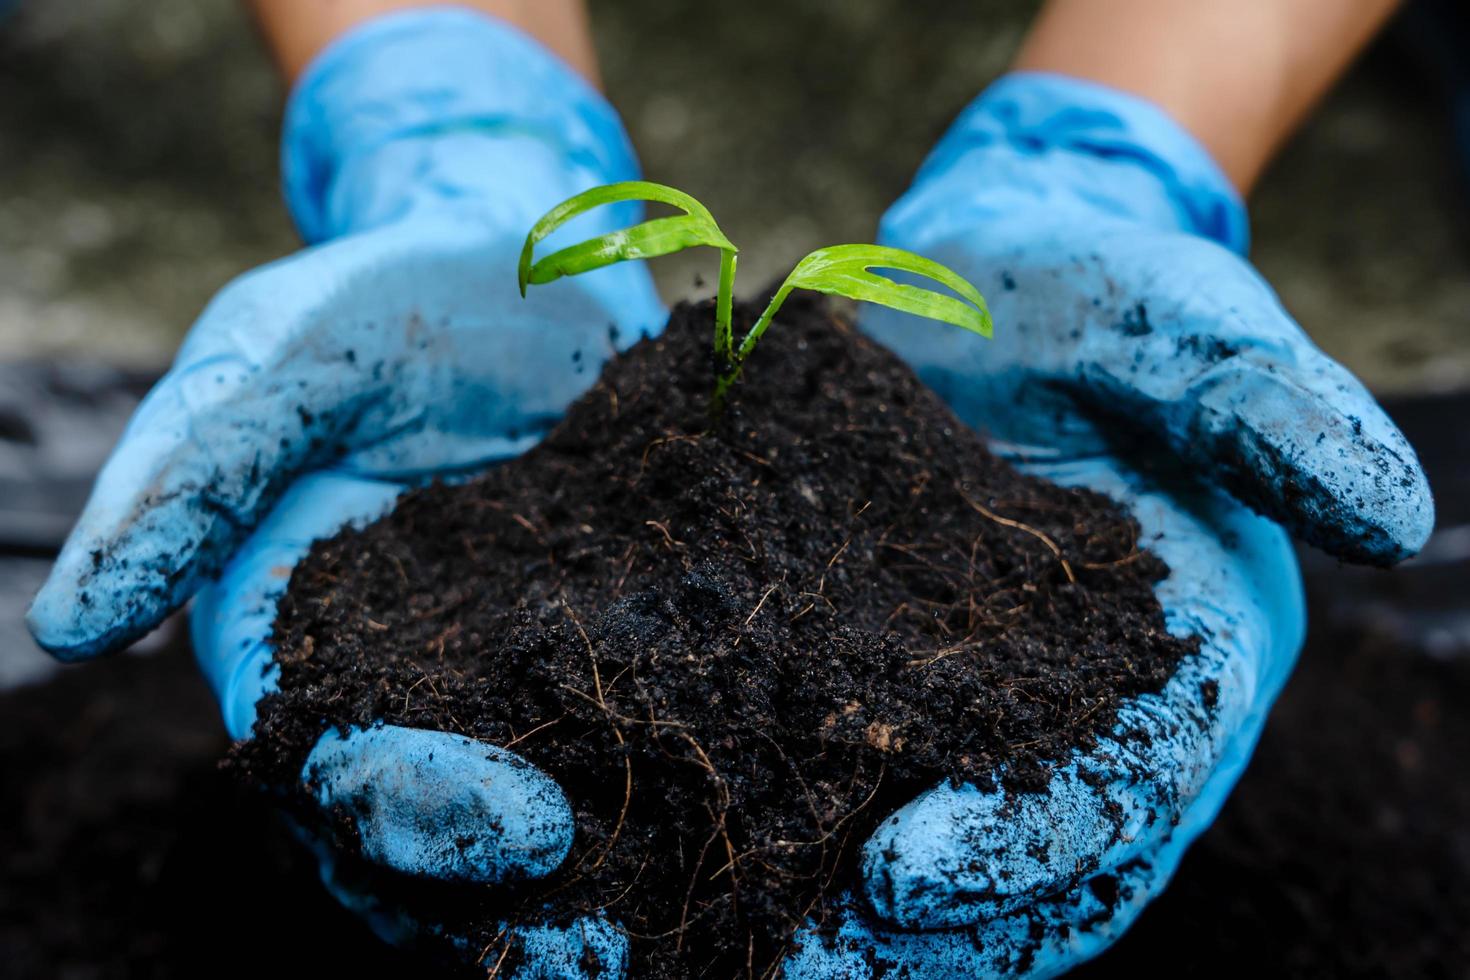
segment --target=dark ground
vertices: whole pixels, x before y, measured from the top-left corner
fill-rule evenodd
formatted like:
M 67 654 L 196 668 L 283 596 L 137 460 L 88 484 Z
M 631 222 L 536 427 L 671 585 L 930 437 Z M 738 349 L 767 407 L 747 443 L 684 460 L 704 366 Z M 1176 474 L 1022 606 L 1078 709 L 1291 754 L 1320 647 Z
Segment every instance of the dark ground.
M 1439 419 L 1467 417 L 1470 397 L 1391 404 L 1425 460 L 1441 503 L 1441 530 L 1424 556 L 1389 574 L 1340 567 L 1305 554 L 1313 626 L 1302 660 L 1276 708 L 1254 761 L 1216 824 L 1188 854 L 1174 883 L 1118 946 L 1085 970 L 1089 977 L 1158 976 L 1162 949 L 1171 975 L 1464 977 L 1470 968 L 1470 790 L 1463 767 L 1470 750 L 1470 640 L 1462 604 L 1470 557 L 1463 530 L 1470 519 L 1470 435 L 1440 431 Z M 278 973 L 288 949 L 295 969 L 347 976 L 405 975 L 406 968 L 328 899 L 258 800 L 240 793 L 214 766 L 226 748 L 209 694 L 181 642 L 158 655 L 121 657 L 0 696 L 0 811 L 8 815 L 0 899 L 0 961 L 14 978 L 248 975 Z
M 0 21 L 0 360 L 45 353 L 105 357 L 156 370 L 209 297 L 232 276 L 293 250 L 297 244 L 279 198 L 277 148 L 281 87 L 237 0 L 21 0 L 9 21 Z M 749 0 L 719 8 L 661 0 L 591 3 L 607 91 L 623 116 L 650 178 L 684 188 L 705 202 L 741 249 L 745 280 L 767 282 L 815 246 L 836 241 L 870 241 L 878 217 L 905 187 L 926 152 L 965 103 L 1004 69 L 1038 4 L 1036 0 Z M 1463 311 L 1470 307 L 1470 228 L 1445 107 L 1418 50 L 1397 37 L 1378 47 L 1316 113 L 1252 196 L 1253 259 L 1320 344 L 1379 392 L 1440 391 L 1470 383 Z M 661 289 L 670 301 L 692 295 L 696 272 L 709 275 L 708 258 L 693 252 L 652 265 Z M 1464 42 L 1435 24 L 1426 33 L 1462 54 Z

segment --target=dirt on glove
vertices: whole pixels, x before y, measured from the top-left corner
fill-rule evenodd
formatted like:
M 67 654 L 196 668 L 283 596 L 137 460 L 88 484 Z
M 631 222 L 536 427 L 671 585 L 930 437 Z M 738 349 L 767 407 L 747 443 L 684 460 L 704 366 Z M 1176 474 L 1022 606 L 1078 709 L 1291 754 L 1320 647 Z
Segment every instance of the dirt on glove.
M 772 976 L 803 921 L 823 924 L 838 895 L 859 886 L 856 853 L 880 820 L 940 780 L 971 781 L 1021 794 L 1043 788 L 1054 766 L 1112 729 L 1123 702 L 1161 689 L 1196 642 L 1170 636 L 1152 587 L 1168 569 L 1141 545 L 1135 521 L 1107 497 L 1026 476 L 998 457 L 895 357 L 862 337 L 821 303 L 794 297 L 750 359 L 724 413 L 712 418 L 711 305 L 680 305 L 663 334 L 621 355 L 536 448 L 470 482 L 411 490 L 381 521 L 316 543 L 294 572 L 274 626 L 280 689 L 262 702 L 255 738 L 235 748 L 232 764 L 251 784 L 291 788 L 310 748 L 326 728 L 383 723 L 452 731 L 515 749 L 558 780 L 576 811 L 576 842 L 562 869 L 544 881 L 414 901 L 422 916 L 474 941 L 480 970 L 511 976 L 522 951 L 500 924 L 604 915 L 630 936 L 635 977 Z M 351 845 L 348 813 L 326 828 Z M 737 337 L 754 310 L 738 307 Z

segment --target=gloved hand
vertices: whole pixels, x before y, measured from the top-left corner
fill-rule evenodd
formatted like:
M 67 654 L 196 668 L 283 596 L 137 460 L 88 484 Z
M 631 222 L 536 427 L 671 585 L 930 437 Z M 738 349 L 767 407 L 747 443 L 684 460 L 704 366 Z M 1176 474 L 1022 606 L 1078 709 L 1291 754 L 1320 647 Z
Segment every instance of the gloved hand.
M 196 650 L 234 738 L 250 737 L 258 699 L 275 682 L 268 639 L 277 598 L 312 539 L 384 513 L 404 485 L 428 474 L 475 469 L 526 450 L 595 379 L 604 360 L 665 320 L 645 267 L 631 262 L 518 295 L 514 270 L 525 233 L 545 209 L 589 186 L 636 177 L 636 162 L 612 107 L 549 53 L 508 27 L 468 11 L 427 10 L 381 18 L 350 33 L 323 53 L 298 84 L 288 108 L 283 153 L 288 201 L 305 239 L 318 244 L 227 285 L 193 327 L 171 370 L 139 408 L 28 617 L 37 641 L 66 661 L 119 648 L 149 630 L 202 587 L 192 620 Z M 565 857 L 574 831 L 570 806 L 549 778 L 509 752 L 443 733 L 383 727 L 322 736 L 301 775 L 321 805 L 352 815 L 367 859 L 397 871 L 431 878 L 492 883 L 548 873 Z M 526 932 L 524 973 L 568 976 L 585 967 L 584 946 L 608 969 L 620 972 L 622 938 L 598 922 Z M 345 888 L 340 895 L 396 939 L 406 923 Z M 625 207 L 588 216 L 605 232 L 637 220 Z M 323 849 L 324 871 L 334 872 L 337 856 Z
M 1244 258 L 1247 221 L 1241 201 L 1201 147 L 1158 109 L 1130 95 L 1061 76 L 1017 73 L 996 83 L 960 117 L 882 224 L 881 240 L 948 264 L 987 294 L 997 324 L 993 342 L 917 326 L 902 314 L 870 307 L 863 323 L 870 334 L 900 353 L 966 422 L 989 434 L 996 449 L 1034 473 L 1111 494 L 1138 517 L 1144 540 L 1173 570 L 1156 589 L 1172 632 L 1204 641 L 1160 695 L 1137 699 L 1097 749 L 1060 763 L 1046 792 L 1014 798 L 969 787 L 937 786 L 885 821 L 864 848 L 862 896 L 849 896 L 836 938 L 807 933 L 784 969 L 787 978 L 1053 976 L 1106 948 L 1166 885 L 1187 846 L 1210 824 L 1246 763 L 1302 641 L 1304 613 L 1298 572 L 1285 530 L 1348 560 L 1388 565 L 1417 551 L 1433 525 L 1432 500 L 1416 456 L 1360 383 L 1315 347 Z

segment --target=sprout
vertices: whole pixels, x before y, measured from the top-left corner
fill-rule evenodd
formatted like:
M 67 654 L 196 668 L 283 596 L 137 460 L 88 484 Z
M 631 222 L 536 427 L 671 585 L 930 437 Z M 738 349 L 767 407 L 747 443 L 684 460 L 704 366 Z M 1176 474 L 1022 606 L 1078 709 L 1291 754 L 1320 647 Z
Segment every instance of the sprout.
M 594 187 L 561 203 L 536 222 L 525 240 L 518 267 L 519 290 L 524 298 L 528 284 L 545 284 L 565 276 L 591 271 L 623 260 L 652 258 L 707 244 L 720 250 L 721 255 L 714 349 L 722 356 L 721 364 L 730 364 L 732 301 L 738 249 L 726 238 L 707 209 L 693 197 L 668 186 L 644 181 L 629 181 Z M 635 200 L 664 203 L 681 209 L 682 215 L 649 220 L 625 230 L 609 233 L 557 251 L 532 264 L 534 245 L 573 218 L 601 205 Z
M 735 351 L 731 323 L 737 249 L 722 233 L 708 210 L 694 198 L 673 188 L 647 181 L 630 181 L 592 188 L 561 203 L 536 222 L 527 237 L 519 260 L 518 279 L 522 297 L 528 284 L 543 284 L 625 260 L 657 257 L 697 246 L 712 246 L 721 252 L 714 335 L 717 370 L 713 404 L 718 409 L 746 360 L 790 293 L 798 288 L 869 302 L 959 326 L 987 338 L 992 334 L 992 322 L 982 295 L 966 280 L 942 264 L 904 250 L 879 245 L 847 244 L 816 249 L 799 261 Z M 634 200 L 659 202 L 679 208 L 683 214 L 651 220 L 567 247 L 532 263 L 534 245 L 571 219 L 601 205 Z M 961 298 L 894 281 L 871 271 L 875 268 L 911 273 L 943 284 Z

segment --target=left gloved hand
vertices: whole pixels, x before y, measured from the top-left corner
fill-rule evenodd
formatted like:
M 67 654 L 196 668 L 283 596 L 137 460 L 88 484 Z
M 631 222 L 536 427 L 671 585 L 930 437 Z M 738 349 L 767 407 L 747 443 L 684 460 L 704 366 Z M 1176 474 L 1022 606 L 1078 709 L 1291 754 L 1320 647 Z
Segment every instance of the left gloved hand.
M 234 738 L 251 737 L 259 701 L 279 680 L 270 641 L 277 600 L 311 541 L 381 516 L 404 488 L 435 475 L 471 472 L 529 449 L 596 378 L 602 362 L 666 319 L 645 267 L 629 263 L 518 295 L 514 273 L 526 232 L 546 208 L 590 186 L 637 177 L 637 165 L 617 114 L 601 96 L 544 48 L 503 23 L 468 10 L 432 7 L 370 19 L 334 41 L 301 77 L 288 107 L 283 153 L 289 202 L 309 248 L 241 277 L 221 291 L 190 331 L 174 364 L 134 415 L 28 617 L 36 639 L 62 659 L 79 660 L 126 645 L 200 590 L 191 620 L 195 650 Z M 311 840 L 332 892 L 391 941 L 406 942 L 436 928 L 392 901 L 405 890 L 374 887 L 403 877 L 488 887 L 547 875 L 572 848 L 575 815 L 555 781 L 511 751 L 443 731 L 387 725 L 338 730 L 329 717 L 291 787 L 320 805 L 328 832 Z M 627 941 L 603 917 L 590 915 L 575 923 L 516 926 L 521 977 L 620 972 Z M 628 208 L 610 208 L 586 219 L 605 232 L 636 219 Z M 472 961 L 485 951 L 459 945 Z
M 886 820 L 865 847 L 862 896 L 848 896 L 835 931 L 807 932 L 784 966 L 786 978 L 1053 976 L 1094 955 L 1116 939 L 1167 884 L 1187 846 L 1211 823 L 1245 765 L 1303 639 L 1304 613 L 1297 567 L 1285 530 L 1348 560 L 1390 565 L 1419 549 L 1434 523 L 1429 488 L 1411 448 L 1358 381 L 1313 345 L 1247 261 L 1244 206 L 1201 147 L 1157 108 L 1126 94 L 1061 76 L 1018 73 L 996 83 L 962 115 L 882 224 L 882 240 L 944 262 L 977 284 L 990 300 L 996 324 L 994 342 L 917 326 L 904 315 L 872 308 L 864 328 L 899 354 L 999 451 L 1032 473 L 1107 493 L 1135 514 L 1146 545 L 1172 568 L 1156 589 L 1171 631 L 1203 641 L 1160 694 L 1141 698 L 1122 713 L 1109 740 L 1059 764 L 1045 792 L 1015 796 L 941 784 Z

